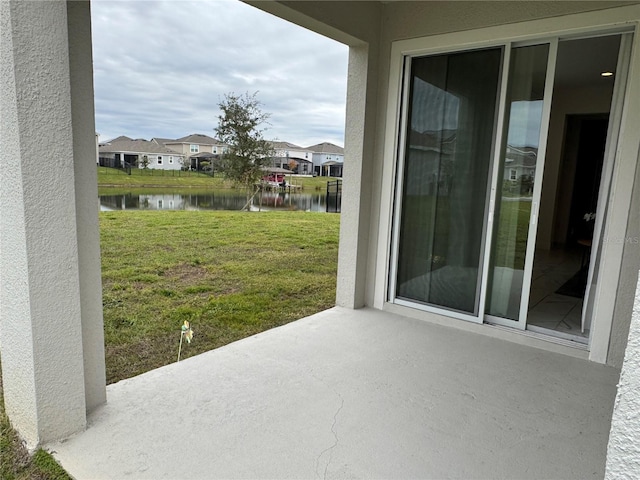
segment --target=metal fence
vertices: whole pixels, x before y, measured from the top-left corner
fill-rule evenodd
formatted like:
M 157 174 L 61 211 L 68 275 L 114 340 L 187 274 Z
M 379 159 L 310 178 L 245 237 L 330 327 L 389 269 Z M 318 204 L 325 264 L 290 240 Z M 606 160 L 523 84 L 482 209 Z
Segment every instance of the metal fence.
M 342 180 L 336 180 L 334 181 L 330 181 L 327 183 L 326 194 L 326 213 L 340 213 L 341 211 Z

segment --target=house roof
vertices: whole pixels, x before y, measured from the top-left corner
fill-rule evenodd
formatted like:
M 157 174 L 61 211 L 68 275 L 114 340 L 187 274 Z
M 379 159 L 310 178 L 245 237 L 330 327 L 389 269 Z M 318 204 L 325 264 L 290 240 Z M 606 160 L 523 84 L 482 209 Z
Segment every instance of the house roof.
M 311 160 L 292 156 L 288 158 L 291 160 L 294 160 L 299 163 L 312 163 L 312 161 Z M 282 158 L 281 156 L 280 158 Z
M 180 156 L 179 153 L 160 144 L 142 139 L 138 139 L 134 140 L 128 139 L 129 140 L 112 141 L 108 144 L 99 147 L 99 151 L 103 153 L 118 153 L 122 152 L 139 153 L 166 154 L 170 154 L 176 156 Z
M 133 140 L 132 138 L 122 135 L 106 142 L 100 142 L 104 144 L 109 144 L 115 142 L 125 141 L 129 141 Z
M 534 147 L 515 147 L 508 144 L 506 155 L 505 167 L 535 167 L 537 163 L 537 149 Z
M 308 151 L 312 152 L 312 150 L 284 141 L 270 141 L 271 146 L 275 149 L 280 149 L 284 150 L 287 149 L 304 151 L 308 150 Z
M 412 129 L 410 133 L 410 148 L 425 151 L 432 151 L 450 155 L 453 151 L 457 137 L 456 130 L 447 130 L 427 131 L 419 132 Z
M 190 158 L 209 159 L 212 158 L 218 158 L 218 155 L 208 152 L 201 152 L 196 154 L 190 155 Z
M 222 143 L 216 139 L 204 134 L 199 134 L 195 133 L 173 140 L 164 143 L 184 143 L 206 145 L 217 145 Z
M 328 142 L 323 142 L 306 148 L 316 153 L 337 154 L 344 155 L 344 148 Z
M 151 141 L 159 144 L 163 144 L 172 142 L 176 141 L 173 139 L 157 137 L 153 137 L 151 140 Z

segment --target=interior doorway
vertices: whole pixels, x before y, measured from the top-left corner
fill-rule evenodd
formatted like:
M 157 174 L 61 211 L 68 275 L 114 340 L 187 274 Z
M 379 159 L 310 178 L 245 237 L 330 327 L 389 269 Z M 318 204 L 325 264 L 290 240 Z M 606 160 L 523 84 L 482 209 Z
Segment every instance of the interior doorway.
M 551 335 L 584 344 L 588 343 L 590 331 L 582 328 L 582 318 L 594 230 L 608 130 L 609 116 L 613 94 L 613 76 L 602 73 L 615 73 L 613 62 L 618 56 L 620 41 L 618 35 L 577 40 L 559 43 L 552 113 L 564 117 L 563 122 L 555 122 L 555 127 L 563 126 L 563 137 L 555 182 L 552 174 L 546 174 L 544 187 L 555 184 L 555 194 L 547 196 L 553 199 L 553 205 L 541 203 L 540 225 L 551 225 L 548 242 L 537 242 L 535 251 L 526 327 L 532 331 Z M 579 64 L 584 71 L 589 70 L 591 75 L 578 75 L 566 69 Z M 553 145 L 548 144 L 546 149 L 553 150 Z
M 595 220 L 608 128 L 608 114 L 573 114 L 566 117 L 565 139 L 563 145 L 563 158 L 560 166 L 554 225 L 558 238 L 565 241 L 555 242 L 551 249 L 536 248 L 529 306 L 528 323 L 532 330 L 543 329 L 553 331 L 554 335 L 585 343 L 590 331 L 581 329 L 581 319 L 588 274 Z M 542 215 L 551 213 L 543 210 Z

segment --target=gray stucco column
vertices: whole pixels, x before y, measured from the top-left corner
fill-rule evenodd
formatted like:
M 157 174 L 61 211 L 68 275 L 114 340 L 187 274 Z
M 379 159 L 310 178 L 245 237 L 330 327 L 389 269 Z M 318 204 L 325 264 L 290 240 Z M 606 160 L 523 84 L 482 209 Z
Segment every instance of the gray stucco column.
M 2 115 L 0 134 L 0 348 L 6 410 L 12 423 L 30 447 L 67 436 L 86 428 L 86 411 L 106 401 L 101 295 L 94 113 L 89 2 L 2 2 L 0 6 L 0 31 L 1 77 L 0 104 Z
M 337 305 L 352 308 L 364 307 L 368 272 L 369 235 L 371 220 L 373 163 L 375 143 L 375 121 L 377 104 L 375 72 L 377 64 L 375 60 L 376 49 L 371 44 L 363 44 L 349 47 L 349 73 L 347 89 L 347 104 L 345 138 L 345 156 L 343 171 L 344 183 L 342 197 L 341 218 L 336 301 Z
M 640 461 L 640 273 L 639 276 L 629 334 L 628 341 L 614 408 L 607 455 L 606 479 L 637 478 Z

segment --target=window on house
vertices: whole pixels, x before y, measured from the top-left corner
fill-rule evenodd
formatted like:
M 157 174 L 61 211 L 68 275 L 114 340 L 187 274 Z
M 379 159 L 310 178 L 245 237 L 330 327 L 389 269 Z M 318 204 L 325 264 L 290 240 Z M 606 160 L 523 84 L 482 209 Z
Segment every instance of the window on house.
M 193 144 L 191 145 L 190 146 L 190 152 L 193 153 L 199 153 L 199 145 L 195 145 Z
M 157 159 L 157 163 L 158 165 L 162 165 L 163 161 L 163 160 L 162 156 L 158 156 Z
M 171 155 L 169 158 L 169 164 L 173 164 L 173 158 Z
M 517 170 L 515 169 L 510 169 L 509 178 L 511 180 L 517 180 Z

